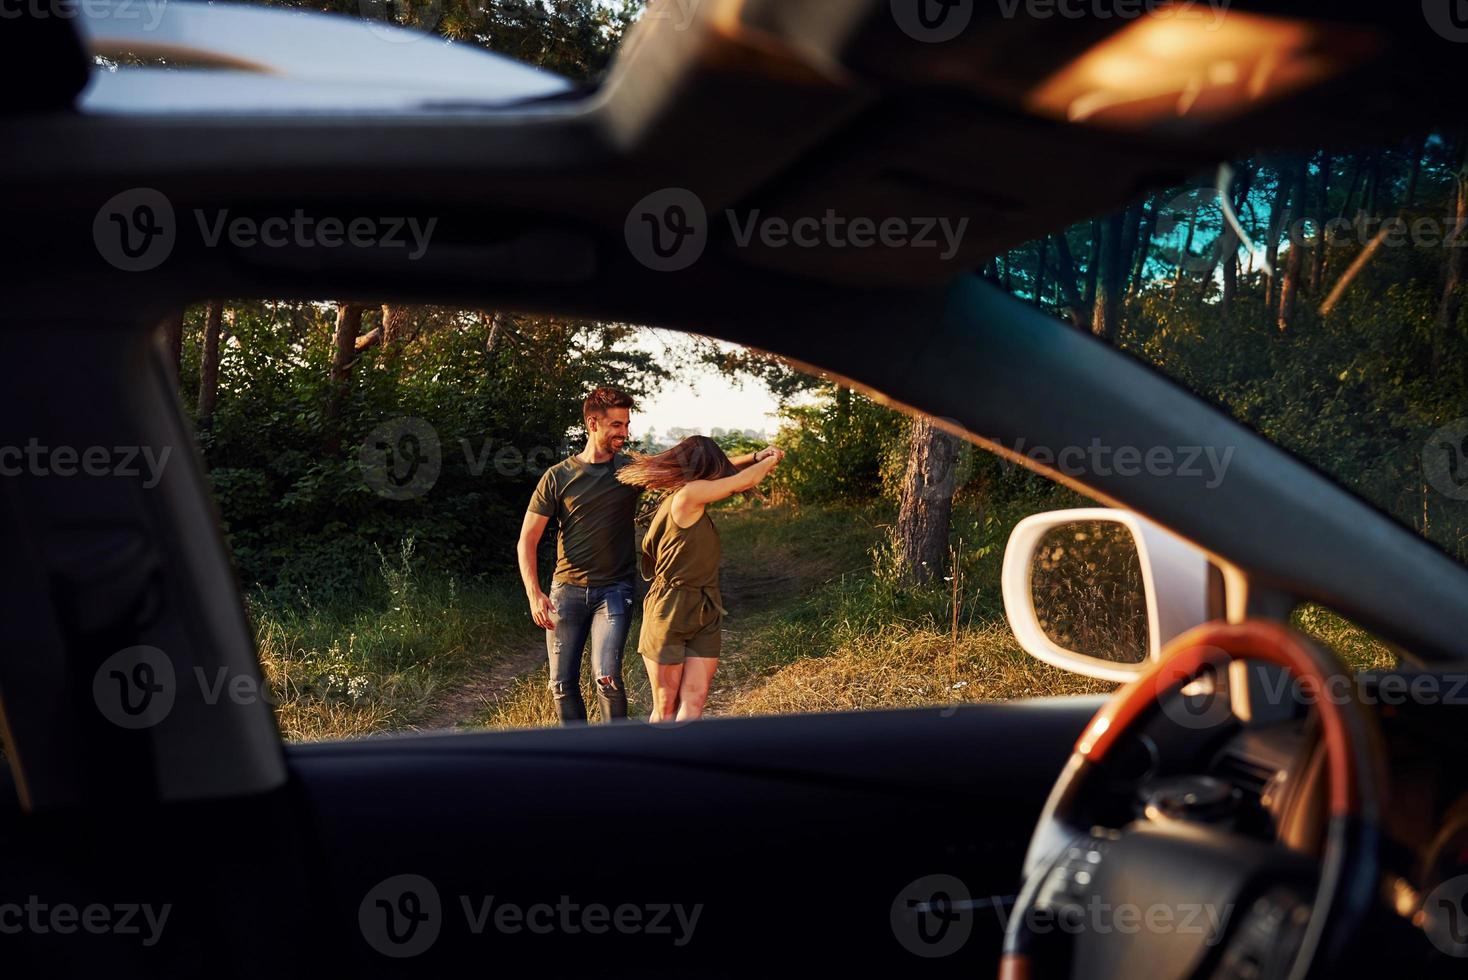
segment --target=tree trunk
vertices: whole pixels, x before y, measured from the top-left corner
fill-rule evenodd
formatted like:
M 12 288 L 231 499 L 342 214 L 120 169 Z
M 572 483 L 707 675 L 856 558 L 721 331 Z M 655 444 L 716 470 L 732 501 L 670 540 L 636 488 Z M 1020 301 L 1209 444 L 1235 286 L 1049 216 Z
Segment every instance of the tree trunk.
M 1322 156 L 1318 181 L 1318 190 L 1314 212 L 1316 241 L 1312 259 L 1312 269 L 1310 277 L 1310 289 L 1316 293 L 1323 287 L 1326 255 L 1329 244 L 1326 237 L 1326 217 L 1329 212 L 1329 199 L 1331 175 L 1334 161 L 1331 153 L 1327 150 Z
M 1410 142 L 1407 150 L 1410 155 L 1410 166 L 1408 179 L 1401 208 L 1404 212 L 1412 209 L 1415 205 L 1421 170 L 1428 137 L 1424 136 Z
M 1368 176 L 1365 192 L 1363 198 L 1361 213 L 1367 216 L 1384 213 L 1382 185 L 1382 177 L 1383 163 L 1381 151 L 1374 151 L 1369 155 Z
M 340 418 L 350 386 L 351 370 L 357 355 L 356 344 L 365 306 L 360 304 L 340 303 L 338 307 L 338 317 L 333 339 L 334 351 L 329 377 L 331 383 L 325 415 L 327 422 L 326 451 L 333 455 L 339 452 L 341 447 Z
M 1126 212 L 1118 212 L 1107 219 L 1103 233 L 1101 266 L 1091 328 L 1094 334 L 1115 345 L 1119 339 L 1121 300 L 1120 289 L 1125 270 L 1124 266 L 1123 245 L 1126 221 Z
M 1037 243 L 1037 264 L 1034 288 L 1034 302 L 1037 307 L 1043 308 L 1044 293 L 1046 285 L 1046 272 L 1048 248 L 1048 237 L 1041 236 Z
M 182 341 L 186 310 L 180 309 L 177 313 L 169 316 L 162 324 L 162 338 L 165 354 L 173 381 L 176 387 L 179 382 L 181 367 Z
M 208 302 L 205 319 L 200 374 L 200 385 L 197 399 L 196 414 L 200 428 L 207 429 L 212 426 L 213 415 L 217 406 L 220 350 L 220 337 L 223 308 L 222 301 L 212 300 Z
M 1057 258 L 1057 276 L 1063 300 L 1068 310 L 1069 317 L 1074 326 L 1081 328 L 1086 309 L 1077 287 L 1077 271 L 1073 255 L 1063 231 L 1054 236 Z
M 1446 248 L 1446 273 L 1444 290 L 1438 312 L 1436 336 L 1432 353 L 1432 368 L 1435 377 L 1441 368 L 1443 347 L 1455 331 L 1458 318 L 1464 302 L 1465 282 L 1465 275 L 1468 271 L 1468 248 L 1461 247 L 1461 238 L 1468 227 L 1468 148 L 1465 148 L 1463 163 L 1456 175 L 1457 186 L 1454 230 L 1460 247 Z
M 411 321 L 410 310 L 406 306 L 383 304 L 381 308 L 382 322 L 382 331 L 381 340 L 384 362 L 389 365 L 396 360 L 407 335 Z
M 1240 240 L 1231 223 L 1225 222 L 1221 232 L 1218 253 L 1222 260 L 1222 277 L 1220 311 L 1225 321 L 1231 318 L 1233 305 L 1238 293 L 1240 266 L 1238 255 Z M 1247 164 L 1240 164 L 1229 192 L 1235 214 L 1241 213 L 1244 204 L 1248 199 L 1252 187 L 1253 171 Z
M 925 585 L 942 576 L 947 555 L 953 497 L 956 490 L 958 440 L 934 425 L 927 416 L 913 418 L 910 445 L 898 516 L 893 535 L 899 578 L 905 583 Z
M 1363 159 L 1359 156 L 1353 156 L 1348 189 L 1338 216 L 1341 220 L 1352 216 L 1351 209 L 1357 194 L 1363 172 Z
M 1308 186 L 1308 163 L 1302 156 L 1293 178 L 1294 185 L 1297 189 L 1295 206 L 1291 210 L 1286 230 L 1289 238 L 1289 251 L 1280 290 L 1280 302 L 1277 324 L 1280 332 L 1287 332 L 1293 324 L 1304 265 L 1305 242 L 1303 232 L 1304 219 L 1307 208 Z
M 1184 242 L 1179 251 L 1176 266 L 1174 281 L 1170 297 L 1170 306 L 1176 307 L 1184 274 L 1184 263 L 1190 254 L 1194 240 L 1196 229 L 1197 209 L 1190 210 L 1188 228 Z
M 1294 171 L 1282 166 L 1278 172 L 1278 179 L 1269 219 L 1265 249 L 1267 262 L 1270 272 L 1266 279 L 1265 290 L 1265 310 L 1274 310 L 1278 300 L 1276 285 L 1279 275 L 1277 264 L 1281 232 L 1288 220 L 1288 214 L 1294 182 Z
M 1131 270 L 1129 284 L 1127 288 L 1127 296 L 1133 296 L 1140 290 L 1150 249 L 1158 213 L 1164 202 L 1162 195 L 1158 193 L 1146 203 L 1138 236 L 1135 243 L 1136 247 L 1135 257 Z
M 1099 219 L 1092 219 L 1091 224 L 1091 238 L 1086 270 L 1085 290 L 1083 300 L 1085 307 L 1085 318 L 1088 322 L 1093 319 L 1095 302 L 1098 285 L 1098 272 L 1100 264 L 1101 252 L 1102 225 Z
M 485 344 L 485 354 L 489 357 L 493 357 L 498 344 L 502 329 L 501 314 L 495 313 L 487 317 L 488 327 Z

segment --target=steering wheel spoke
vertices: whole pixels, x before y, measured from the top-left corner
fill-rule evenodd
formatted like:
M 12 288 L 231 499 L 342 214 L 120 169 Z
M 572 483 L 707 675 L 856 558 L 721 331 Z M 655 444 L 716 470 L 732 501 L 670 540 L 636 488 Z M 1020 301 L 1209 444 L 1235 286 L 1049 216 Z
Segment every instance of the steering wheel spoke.
M 1321 729 L 1328 762 L 1331 820 L 1321 860 L 1225 825 L 1176 815 L 1206 816 L 1206 808 L 1164 806 L 1171 797 L 1153 799 L 1148 818 L 1090 830 L 1102 794 L 1116 792 L 1108 780 L 1107 754 L 1148 720 L 1161 702 L 1206 671 L 1226 668 L 1232 660 L 1255 660 L 1283 666 L 1299 677 L 1320 685 L 1343 669 L 1330 653 L 1301 634 L 1273 622 L 1203 626 L 1176 639 L 1151 671 L 1118 692 L 1087 728 L 1049 798 L 1026 859 L 1026 880 L 1007 928 L 1000 977 L 1006 980 L 1059 976 L 1098 978 L 1299 978 L 1330 975 L 1337 970 L 1372 905 L 1376 876 L 1382 766 L 1375 720 L 1358 702 L 1320 702 Z

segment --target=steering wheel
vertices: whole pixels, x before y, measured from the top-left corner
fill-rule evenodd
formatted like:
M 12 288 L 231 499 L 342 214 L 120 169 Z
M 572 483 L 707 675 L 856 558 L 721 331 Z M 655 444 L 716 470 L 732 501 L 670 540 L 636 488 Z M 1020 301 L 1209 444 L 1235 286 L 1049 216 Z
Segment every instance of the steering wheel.
M 1355 697 L 1356 688 L 1339 659 L 1312 639 L 1279 623 L 1253 619 L 1240 624 L 1206 624 L 1177 637 L 1137 679 L 1120 689 L 1089 723 L 1051 793 L 1029 846 L 1024 883 L 1006 929 L 1000 980 L 1019 980 L 1058 975 L 1094 978 L 1241 976 L 1311 978 L 1350 972 L 1344 955 L 1376 903 L 1379 826 L 1385 774 L 1376 717 Z M 1235 662 L 1262 662 L 1284 668 L 1317 706 L 1329 788 L 1329 817 L 1321 860 L 1208 822 L 1119 818 L 1114 795 L 1121 752 L 1114 751 L 1188 685 Z

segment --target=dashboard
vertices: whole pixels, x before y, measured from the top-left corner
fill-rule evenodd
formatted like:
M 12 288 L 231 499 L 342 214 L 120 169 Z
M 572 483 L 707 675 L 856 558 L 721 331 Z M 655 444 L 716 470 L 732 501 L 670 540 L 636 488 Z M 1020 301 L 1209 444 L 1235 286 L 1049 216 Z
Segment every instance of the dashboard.
M 1318 859 L 1322 853 L 1328 820 L 1325 751 L 1307 698 L 1264 696 L 1269 678 L 1263 673 L 1255 677 L 1235 676 L 1185 688 L 1133 737 L 1112 778 L 1119 789 L 1127 785 L 1129 800 L 1114 797 L 1117 808 L 1106 822 L 1184 820 L 1213 825 Z M 1379 722 L 1386 764 L 1379 885 L 1383 945 L 1410 976 L 1468 976 L 1468 674 L 1393 671 L 1356 674 L 1352 693 L 1373 709 Z M 1228 723 L 1201 724 L 1211 710 Z

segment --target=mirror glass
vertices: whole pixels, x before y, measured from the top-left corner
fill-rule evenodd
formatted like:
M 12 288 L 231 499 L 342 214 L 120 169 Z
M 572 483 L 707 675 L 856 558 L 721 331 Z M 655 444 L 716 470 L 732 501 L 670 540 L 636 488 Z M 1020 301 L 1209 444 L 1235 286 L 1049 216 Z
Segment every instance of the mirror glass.
M 1139 664 L 1147 660 L 1149 636 L 1145 594 L 1138 551 L 1130 530 L 1121 524 L 1104 521 L 1086 521 L 1063 524 L 1050 529 L 1040 541 L 1031 560 L 1030 578 L 1033 604 L 1039 626 L 1054 645 L 1074 653 L 1114 663 Z

